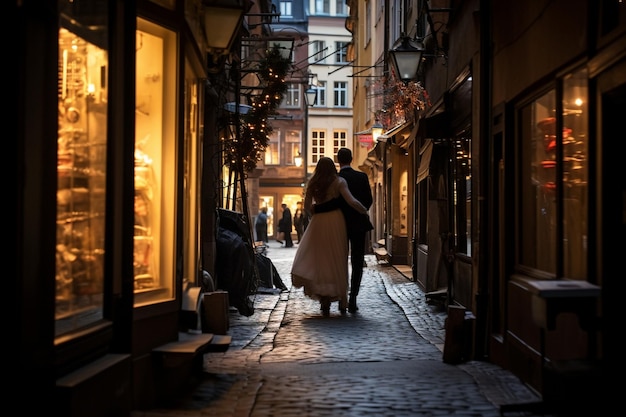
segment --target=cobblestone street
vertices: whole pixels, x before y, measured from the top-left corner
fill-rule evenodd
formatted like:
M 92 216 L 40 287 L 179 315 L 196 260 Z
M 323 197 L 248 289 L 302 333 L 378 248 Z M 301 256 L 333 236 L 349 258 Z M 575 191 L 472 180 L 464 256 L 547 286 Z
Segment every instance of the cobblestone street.
M 204 375 L 198 385 L 171 407 L 134 413 L 134 417 L 183 416 L 279 416 L 283 417 L 366 416 L 500 416 L 499 404 L 535 401 L 539 398 L 513 375 L 491 364 L 480 362 L 470 362 L 457 365 L 445 364 L 442 359 L 445 315 L 441 308 L 429 305 L 418 286 L 393 267 L 378 264 L 373 256 L 368 255 L 359 300 L 359 312 L 340 315 L 336 303 L 332 305 L 330 317 L 323 317 L 318 303 L 306 298 L 301 289 L 256 294 L 254 298 L 255 313 L 247 318 L 231 308 L 229 333 L 234 340 L 227 352 L 205 354 Z M 291 289 L 290 270 L 295 248 L 281 248 L 273 241 L 268 254 L 286 285 Z

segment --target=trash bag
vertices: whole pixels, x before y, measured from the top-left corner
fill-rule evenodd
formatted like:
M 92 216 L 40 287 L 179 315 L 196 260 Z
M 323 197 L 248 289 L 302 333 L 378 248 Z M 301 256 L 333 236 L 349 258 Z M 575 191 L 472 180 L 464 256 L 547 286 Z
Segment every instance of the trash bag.
M 258 288 L 262 288 L 271 289 L 276 288 L 282 291 L 284 291 L 288 289 L 281 278 L 271 259 L 257 252 L 256 257 L 257 265 L 259 273 L 259 277 Z
M 255 313 L 253 303 L 249 296 L 255 293 L 257 281 L 253 254 L 252 250 L 239 234 L 223 227 L 218 227 L 218 231 L 216 253 L 217 257 L 216 268 L 216 288 L 227 291 L 229 295 L 229 304 L 237 309 L 239 313 L 245 316 L 250 316 Z

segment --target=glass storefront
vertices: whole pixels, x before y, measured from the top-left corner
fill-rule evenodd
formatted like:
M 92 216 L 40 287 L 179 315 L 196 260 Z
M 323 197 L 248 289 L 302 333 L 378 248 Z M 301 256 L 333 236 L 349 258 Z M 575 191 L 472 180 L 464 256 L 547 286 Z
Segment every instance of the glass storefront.
M 134 280 L 135 306 L 174 298 L 175 265 L 176 171 L 177 150 L 176 145 L 176 122 L 177 38 L 176 33 L 139 17 L 137 21 L 136 46 L 136 98 L 135 121 L 135 176 Z
M 582 279 L 586 278 L 588 195 L 587 172 L 588 149 L 587 70 L 581 70 L 562 79 L 562 97 L 558 96 L 557 89 L 550 90 L 521 109 L 520 116 L 522 157 L 521 172 L 520 202 L 521 206 L 520 218 L 521 226 L 519 232 L 522 242 L 519 253 L 521 265 L 568 278 Z
M 94 323 L 103 318 L 105 224 L 107 219 L 105 214 L 107 138 L 108 58 L 106 25 L 82 9 L 73 7 L 69 2 L 62 10 L 58 42 L 58 104 L 57 195 L 55 333 L 57 337 Z

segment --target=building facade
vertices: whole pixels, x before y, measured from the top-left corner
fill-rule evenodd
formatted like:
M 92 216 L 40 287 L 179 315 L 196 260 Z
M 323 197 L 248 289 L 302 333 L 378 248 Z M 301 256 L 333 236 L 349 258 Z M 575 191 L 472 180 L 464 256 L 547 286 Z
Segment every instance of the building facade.
M 15 262 L 15 273 L 10 280 L 13 292 L 6 321 L 9 332 L 17 336 L 8 354 L 18 362 L 11 367 L 9 397 L 20 398 L 24 392 L 37 392 L 38 400 L 28 406 L 35 413 L 55 412 L 60 415 L 128 415 L 132 409 L 148 408 L 174 393 L 190 375 L 200 349 L 208 346 L 213 335 L 200 330 L 198 311 L 201 269 L 215 275 L 216 222 L 215 209 L 221 205 L 220 153 L 218 116 L 226 98 L 211 72 L 230 59 L 230 43 L 218 47 L 212 43 L 219 29 L 210 25 L 217 12 L 239 16 L 230 33 L 238 34 L 245 25 L 241 19 L 254 6 L 248 0 L 219 3 L 214 1 L 27 1 L 11 2 L 9 18 L 17 23 L 11 96 L 17 104 L 10 109 L 18 174 L 11 193 L 16 203 L 14 237 L 10 258 Z M 194 345 L 190 355 L 175 356 L 171 348 Z M 258 12 L 269 12 L 269 4 L 255 6 Z
M 402 120 L 409 125 L 386 124 L 383 139 L 360 164 L 368 168 L 378 198 L 375 223 L 381 232 L 392 263 L 412 265 L 413 277 L 427 292 L 428 298 L 444 300 L 448 307 L 466 311 L 462 325 L 470 329 L 459 346 L 450 346 L 452 338 L 445 341 L 453 355 L 446 360 L 486 359 L 511 370 L 548 399 L 565 399 L 575 407 L 585 395 L 602 395 L 598 376 L 611 372 L 606 363 L 615 363 L 615 335 L 616 279 L 606 267 L 615 267 L 625 244 L 609 244 L 610 229 L 624 231 L 624 185 L 614 163 L 623 146 L 611 140 L 617 114 L 624 111 L 626 9 L 621 2 L 549 1 L 527 4 L 505 2 L 437 0 L 425 1 L 381 0 L 349 3 L 351 13 L 346 25 L 352 30 L 355 62 L 371 77 L 387 77 L 398 73 L 392 63 L 392 52 L 402 49 L 403 38 L 423 53 L 406 85 L 417 82 L 425 89 L 427 100 L 416 100 L 413 115 Z M 385 102 L 358 100 L 355 105 L 354 132 L 367 132 L 373 123 L 365 115 L 390 109 Z M 385 26 L 381 56 L 374 53 L 375 42 L 369 40 L 378 26 Z M 365 82 L 356 82 L 354 97 L 368 97 Z M 406 226 L 407 245 L 398 244 Z M 406 198 L 406 223 L 398 225 L 402 218 Z

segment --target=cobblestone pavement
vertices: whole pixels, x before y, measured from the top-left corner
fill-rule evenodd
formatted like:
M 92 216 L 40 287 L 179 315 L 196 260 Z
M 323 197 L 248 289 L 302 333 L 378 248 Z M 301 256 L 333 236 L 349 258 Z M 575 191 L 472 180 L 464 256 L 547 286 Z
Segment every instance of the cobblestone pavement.
M 209 416 L 258 417 L 275 416 L 279 417 L 454 416 L 500 416 L 500 404 L 538 401 L 538 397 L 512 374 L 492 364 L 474 361 L 456 365 L 447 364 L 442 361 L 445 314 L 441 309 L 428 304 L 420 287 L 392 266 L 378 265 L 374 256 L 368 256 L 358 303 L 359 311 L 355 314 L 340 314 L 335 303 L 331 306 L 331 317 L 323 317 L 318 304 L 305 297 L 301 289 L 291 288 L 290 269 L 296 248 L 280 248 L 276 242 L 271 242 L 268 254 L 290 291 L 278 293 L 268 291 L 254 295 L 255 313 L 246 318 L 231 308 L 229 333 L 234 340 L 227 352 L 205 354 L 204 375 L 197 385 L 174 406 L 133 413 L 133 417 Z M 506 414 L 510 416 L 534 414 L 517 412 Z

